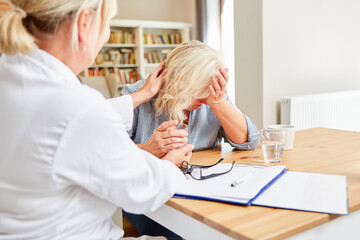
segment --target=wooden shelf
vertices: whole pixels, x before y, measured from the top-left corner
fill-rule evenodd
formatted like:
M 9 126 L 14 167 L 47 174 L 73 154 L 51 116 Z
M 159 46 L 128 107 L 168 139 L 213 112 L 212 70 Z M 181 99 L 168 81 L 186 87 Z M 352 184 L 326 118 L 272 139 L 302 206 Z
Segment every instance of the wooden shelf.
M 135 64 L 116 64 L 114 65 L 93 65 L 89 68 L 116 68 L 114 67 L 121 68 L 136 68 L 139 66 Z
M 134 48 L 138 46 L 135 44 L 114 44 L 106 43 L 108 44 L 104 44 L 103 47 L 104 48 Z
M 119 41 L 116 34 L 112 40 L 114 42 L 129 42 L 125 44 L 106 43 L 102 48 L 101 53 L 104 54 L 103 58 L 99 57 L 97 60 L 98 65 L 94 62 L 92 66 L 85 70 L 82 75 L 85 77 L 94 77 L 88 75 L 105 75 L 109 74 L 111 68 L 116 68 L 120 70 L 116 73 L 118 87 L 122 83 L 120 79 L 119 72 L 126 74 L 136 72 L 137 78 L 146 78 L 160 63 L 156 63 L 148 64 L 145 58 L 145 54 L 149 52 L 165 51 L 173 49 L 179 46 L 179 44 L 144 44 L 144 34 L 152 34 L 156 36 L 160 35 L 164 36 L 174 34 L 180 34 L 180 39 L 183 41 L 190 41 L 190 29 L 191 25 L 189 23 L 179 22 L 129 20 L 113 19 L 110 23 L 110 27 L 112 32 L 126 33 L 131 35 L 131 41 L 126 37 L 120 37 Z M 132 54 L 127 62 L 131 62 L 135 64 L 114 64 L 110 65 L 101 63 L 125 62 L 126 54 Z M 116 53 L 118 50 L 120 54 L 120 58 Z M 175 41 L 170 43 L 179 43 Z M 112 53 L 109 51 L 115 51 Z
M 144 44 L 144 48 L 175 48 L 179 46 L 178 44 Z
M 155 36 L 161 35 L 163 36 L 169 34 L 180 34 L 182 41 L 190 41 L 190 29 L 191 25 L 189 23 L 181 22 L 153 21 L 131 20 L 113 19 L 110 23 L 111 31 L 118 31 L 134 33 L 135 38 L 135 43 L 119 44 L 107 43 L 102 47 L 102 52 L 105 53 L 111 50 L 119 50 L 121 53 L 121 49 L 131 49 L 135 56 L 135 64 L 126 65 L 122 64 L 110 65 L 94 65 L 89 68 L 111 68 L 115 67 L 120 68 L 132 68 L 140 74 L 142 78 L 146 78 L 151 71 L 158 65 L 158 63 L 148 64 L 146 59 L 144 59 L 146 52 L 161 51 L 164 49 L 173 49 L 179 46 L 179 44 L 144 44 L 144 34 L 151 34 Z
M 150 67 L 153 68 L 158 66 L 160 63 L 146 63 L 145 62 L 144 67 L 148 67 L 146 68 Z

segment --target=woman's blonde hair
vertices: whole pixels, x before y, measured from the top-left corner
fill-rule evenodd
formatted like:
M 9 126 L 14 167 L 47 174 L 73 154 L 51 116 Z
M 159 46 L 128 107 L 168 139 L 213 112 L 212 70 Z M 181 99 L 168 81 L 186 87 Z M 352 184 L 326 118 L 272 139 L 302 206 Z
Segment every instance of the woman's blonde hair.
M 195 99 L 203 99 L 209 96 L 208 88 L 211 83 L 211 76 L 215 75 L 223 65 L 223 56 L 220 52 L 213 49 L 207 45 L 198 41 L 195 40 L 183 43 L 178 47 L 170 52 L 166 60 L 165 68 L 167 71 L 164 81 L 155 103 L 156 113 L 159 115 L 165 112 L 169 115 L 170 119 L 178 120 L 180 123 L 187 119 L 184 110 L 189 108 Z
M 0 51 L 8 55 L 23 54 L 34 51 L 38 48 L 37 43 L 36 34 L 43 34 L 52 35 L 62 23 L 70 17 L 73 17 L 72 28 L 71 45 L 73 50 L 78 49 L 78 39 L 77 35 L 78 31 L 77 22 L 79 15 L 82 10 L 87 8 L 95 12 L 95 17 L 94 21 L 97 26 L 103 20 L 102 29 L 108 25 L 110 20 L 116 14 L 116 0 L 10 0 L 9 2 L 14 10 L 6 12 L 0 19 Z

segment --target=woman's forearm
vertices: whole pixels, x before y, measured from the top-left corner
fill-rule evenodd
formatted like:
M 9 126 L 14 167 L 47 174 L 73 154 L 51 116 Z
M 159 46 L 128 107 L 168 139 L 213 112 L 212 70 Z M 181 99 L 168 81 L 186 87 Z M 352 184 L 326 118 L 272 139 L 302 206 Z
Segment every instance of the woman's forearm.
M 240 144 L 248 141 L 248 131 L 246 119 L 244 115 L 239 111 L 228 101 L 224 101 L 221 105 L 217 105 L 216 107 L 211 107 L 214 113 L 219 120 L 225 132 L 229 139 L 235 143 Z
M 146 102 L 150 100 L 152 96 L 149 96 L 151 95 L 145 93 L 140 90 L 141 91 L 130 94 L 131 97 L 133 101 L 133 107 L 134 109 L 141 104 Z

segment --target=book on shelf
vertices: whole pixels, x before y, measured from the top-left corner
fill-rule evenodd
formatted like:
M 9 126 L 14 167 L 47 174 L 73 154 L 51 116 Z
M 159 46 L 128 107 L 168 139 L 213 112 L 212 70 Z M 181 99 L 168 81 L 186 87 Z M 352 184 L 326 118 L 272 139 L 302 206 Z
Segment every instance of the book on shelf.
M 156 42 L 159 44 L 163 44 L 162 36 L 160 35 L 158 35 L 156 39 L 158 40 Z
M 135 33 L 126 31 L 112 29 L 110 35 L 110 37 L 108 43 L 113 44 L 135 44 Z
M 99 53 L 95 59 L 95 64 L 98 65 L 105 65 L 110 66 L 108 65 L 127 64 L 136 64 L 135 55 L 133 49 L 122 48 L 119 50 L 114 50 L 114 49 Z
M 135 71 L 132 69 L 119 69 L 118 67 L 117 72 L 120 81 L 120 85 L 136 83 L 135 82 L 141 79 L 139 73 Z
M 143 43 L 145 44 L 149 44 L 148 36 L 149 35 L 144 33 L 143 36 Z
M 148 63 L 152 63 L 153 61 L 151 56 L 152 55 L 148 53 L 150 52 L 145 52 L 144 55 L 145 61 Z
M 116 31 L 118 30 L 112 30 L 110 34 L 110 37 L 108 43 L 114 44 L 118 44 L 123 42 L 123 32 L 120 30 Z
M 89 68 L 88 71 L 88 76 L 107 76 L 110 74 L 114 74 L 118 76 L 119 81 L 119 85 L 130 84 L 134 83 L 139 80 L 141 79 L 141 77 L 139 73 L 133 69 L 124 69 L 115 67 L 105 68 L 98 67 L 94 68 Z
M 175 35 L 174 34 L 170 34 L 169 37 L 170 37 L 170 41 L 172 44 L 176 44 L 175 37 Z
M 172 33 L 166 34 L 168 33 L 160 34 L 156 35 L 156 37 L 151 33 L 145 33 L 144 35 L 143 33 L 144 44 L 149 44 L 147 45 L 156 44 L 181 44 L 181 34 L 179 33 Z
M 133 50 L 134 49 L 126 49 L 122 48 L 120 51 L 122 55 L 121 59 L 120 64 L 135 64 L 135 56 Z
M 175 43 L 177 44 L 181 44 L 182 41 L 181 34 L 177 33 L 175 35 Z
M 154 44 L 156 43 L 154 35 L 151 34 L 151 43 Z
M 109 50 L 108 53 L 110 57 L 110 61 L 114 64 L 120 64 L 120 63 L 122 60 L 122 56 L 119 50 Z
M 99 65 L 104 63 L 104 54 L 100 53 L 96 56 L 95 60 L 95 64 Z
M 159 35 L 161 42 L 161 44 L 165 44 L 166 43 L 163 35 Z
M 144 35 L 143 33 L 144 44 L 156 44 L 155 38 L 153 34 L 149 34 L 145 33 Z
M 144 55 L 145 62 L 149 63 L 147 64 L 156 63 L 160 63 L 166 59 L 168 55 L 171 51 L 171 49 L 161 49 L 163 50 L 158 50 L 149 52 L 145 52 Z
M 150 53 L 152 56 L 153 62 L 155 63 L 159 63 L 160 61 L 157 57 L 157 55 L 155 51 L 154 51 Z

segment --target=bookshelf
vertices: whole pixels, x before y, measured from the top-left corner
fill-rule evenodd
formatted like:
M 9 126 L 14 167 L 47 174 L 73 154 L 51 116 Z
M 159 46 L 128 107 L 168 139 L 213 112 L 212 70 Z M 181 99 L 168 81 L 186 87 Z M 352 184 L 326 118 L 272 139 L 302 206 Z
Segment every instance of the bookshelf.
M 158 64 L 164 60 L 169 52 L 176 47 L 182 42 L 190 40 L 190 24 L 181 22 L 150 21 L 134 20 L 125 20 L 115 19 L 110 22 L 111 33 L 109 41 L 102 48 L 93 65 L 80 74 L 83 77 L 89 77 L 106 76 L 112 73 L 116 75 L 119 88 L 119 92 L 126 83 L 133 83 L 139 79 L 146 78 Z

